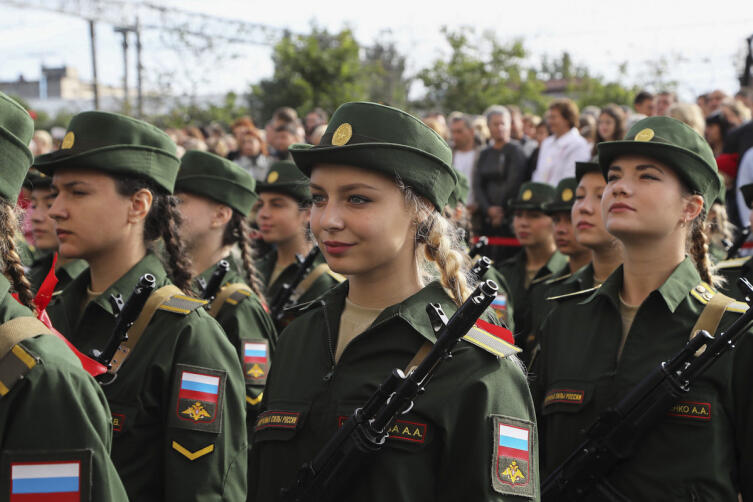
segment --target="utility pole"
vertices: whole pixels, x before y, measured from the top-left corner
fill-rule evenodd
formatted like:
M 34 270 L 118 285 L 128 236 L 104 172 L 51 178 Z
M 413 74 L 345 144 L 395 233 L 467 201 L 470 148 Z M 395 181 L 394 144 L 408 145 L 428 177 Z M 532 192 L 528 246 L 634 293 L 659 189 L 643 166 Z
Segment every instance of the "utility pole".
M 95 110 L 99 110 L 99 99 L 98 78 L 97 71 L 96 48 L 95 21 L 91 18 L 89 21 L 89 27 L 91 51 L 92 67 L 93 80 L 92 84 L 93 88 L 94 108 Z
M 137 110 L 138 118 L 143 118 L 143 99 L 142 76 L 142 71 L 143 69 L 141 55 L 142 57 L 141 31 L 138 17 L 137 16 L 134 30 L 136 38 L 136 50 L 137 64 L 136 68 L 137 72 Z
M 123 89 L 124 95 L 123 108 L 123 112 L 127 114 L 130 112 L 130 108 L 128 86 L 128 36 L 129 28 L 125 27 L 115 27 L 114 30 L 117 33 L 121 33 L 123 38 L 122 44 L 123 52 L 123 62 L 124 66 L 123 81 Z
M 751 85 L 753 77 L 753 35 L 752 35 L 746 39 L 747 47 L 747 53 L 744 68 L 742 74 L 740 78 L 740 83 L 741 87 L 747 87 Z

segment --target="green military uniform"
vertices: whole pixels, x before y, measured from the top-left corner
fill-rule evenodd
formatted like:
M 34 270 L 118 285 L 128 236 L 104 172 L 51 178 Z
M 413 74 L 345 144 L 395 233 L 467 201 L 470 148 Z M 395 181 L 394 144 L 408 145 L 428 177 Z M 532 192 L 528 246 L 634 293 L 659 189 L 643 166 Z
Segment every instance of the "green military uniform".
M 64 343 L 33 317 L 33 313 L 11 296 L 9 280 L 0 275 L 0 491 L 4 500 L 54 500 L 56 496 L 85 501 L 96 500 L 127 501 L 126 492 L 109 457 L 112 438 L 110 414 L 103 392 Z M 32 161 L 32 155 L 27 146 L 33 134 L 33 121 L 21 106 L 0 92 L 0 154 L 3 170 L 0 180 L 0 196 L 3 204 L 15 205 L 25 175 Z
M 264 181 L 256 183 L 256 193 L 272 192 L 284 194 L 291 197 L 303 205 L 310 204 L 311 200 L 310 181 L 301 172 L 292 161 L 279 161 L 271 165 Z M 329 269 L 323 256 L 320 252 L 315 259 L 310 271 L 301 283 L 291 298 L 293 304 L 306 303 L 317 298 L 344 280 L 342 276 L 334 273 Z M 260 278 L 265 286 L 265 295 L 268 300 L 272 301 L 285 283 L 290 283 L 296 274 L 299 266 L 295 263 L 289 264 L 272 282 L 271 278 L 277 261 L 277 251 L 273 248 L 256 261 L 255 265 Z
M 407 500 L 414 502 L 471 500 L 476 501 L 538 499 L 538 485 L 535 443 L 535 414 L 530 403 L 526 380 L 518 365 L 508 359 L 501 359 L 462 341 L 450 360 L 441 367 L 409 413 L 399 419 L 383 451 L 355 476 L 343 499 L 364 501 Z M 288 326 L 281 337 L 274 365 L 267 383 L 262 412 L 257 420 L 252 454 L 257 486 L 250 482 L 250 500 L 274 500 L 280 489 L 294 484 L 299 466 L 311 459 L 355 408 L 362 405 L 393 368 L 404 368 L 424 343 L 436 340 L 424 308 L 430 302 L 439 302 L 449 317 L 456 307 L 438 283 L 433 283 L 401 303 L 383 310 L 372 326 L 349 343 L 336 365 L 334 359 L 339 322 L 348 288 L 347 282 L 329 292 L 306 313 Z M 500 467 L 494 429 L 500 424 L 516 427 L 528 434 L 529 462 L 519 464 L 525 480 L 515 477 L 512 483 L 503 474 L 510 461 Z M 495 475 L 507 480 L 508 485 L 495 480 Z M 293 417 L 292 421 L 277 421 L 284 416 Z
M 747 256 L 726 260 L 722 260 L 717 263 L 717 273 L 725 280 L 719 288 L 721 292 L 728 296 L 739 299 L 743 299 L 744 295 L 737 284 L 737 279 L 741 277 L 753 282 L 753 257 Z M 746 204 L 749 208 L 753 205 L 753 184 L 749 184 L 740 187 L 744 199 Z
M 54 250 L 40 255 L 35 258 L 31 265 L 28 276 L 33 292 L 37 291 L 48 274 L 52 266 L 54 255 Z M 84 270 L 88 267 L 84 260 L 73 260 L 57 267 L 54 274 L 57 278 L 57 283 L 55 287 L 55 291 L 61 291 Z
M 244 380 L 236 352 L 217 323 L 203 308 L 205 302 L 169 292 L 161 299 L 157 291 L 150 297 L 157 300 L 151 319 L 144 319 L 140 337 L 125 356 L 120 350 L 114 359 L 122 363 L 115 379 L 103 387 L 112 412 L 114 433 L 112 457 L 131 500 L 242 500 L 246 493 L 247 449 Z M 117 176 L 144 176 L 168 193 L 172 193 L 178 166 L 174 143 L 163 132 L 146 123 L 120 115 L 98 112 L 84 112 L 73 117 L 60 151 L 36 158 L 39 169 L 49 175 L 56 169 L 71 167 L 89 168 Z M 104 348 L 117 324 L 110 295 L 128 298 L 141 277 L 148 272 L 155 277 L 157 289 L 171 284 L 162 263 L 154 254 L 148 253 L 101 294 L 87 303 L 90 278 L 88 269 L 71 282 L 64 292 L 54 298 L 47 311 L 57 328 L 83 353 Z M 129 331 L 131 343 L 136 339 L 136 326 Z
M 510 287 L 510 295 L 516 308 L 514 317 L 516 334 L 524 337 L 520 346 L 525 346 L 525 338 L 531 330 L 530 295 L 531 288 L 550 279 L 567 267 L 567 257 L 558 251 L 554 252 L 546 264 L 536 272 L 529 284 L 526 284 L 526 268 L 527 256 L 524 248 L 512 257 L 498 264 L 497 269 L 506 279 Z M 527 182 L 521 186 L 517 198 L 509 201 L 508 205 L 512 210 L 521 209 L 544 211 L 546 205 L 554 199 L 555 193 L 554 188 L 543 183 Z
M 24 236 L 19 234 L 16 240 L 16 247 L 20 258 L 25 268 L 30 268 L 34 261 L 37 254 L 37 251 L 35 247 L 27 242 Z
M 540 364 L 537 377 L 536 396 L 541 416 L 543 471 L 549 473 L 584 439 L 583 433 L 602 411 L 613 405 L 662 362 L 668 360 L 684 347 L 700 315 L 715 293 L 701 278 L 691 260 L 686 257 L 657 290 L 653 291 L 638 308 L 623 344 L 620 290 L 623 286 L 623 268 L 619 267 L 598 289 L 582 291 L 559 297 L 556 306 L 542 328 Z M 737 500 L 739 492 L 745 500 L 753 496 L 753 481 L 747 474 L 753 464 L 753 399 L 749 389 L 749 375 L 753 357 L 753 344 L 748 336 L 743 338 L 732 353 L 727 353 L 697 379 L 689 391 L 667 410 L 666 416 L 638 438 L 634 453 L 610 474 L 607 480 L 629 500 Z M 623 155 L 643 155 L 668 164 L 691 191 L 703 195 L 707 205 L 720 188 L 713 155 L 705 140 L 683 123 L 664 117 L 651 117 L 638 122 L 628 133 L 625 141 L 601 143 L 599 149 L 601 169 L 605 172 L 616 157 Z M 733 303 L 726 306 L 717 331 L 726 329 L 748 305 Z

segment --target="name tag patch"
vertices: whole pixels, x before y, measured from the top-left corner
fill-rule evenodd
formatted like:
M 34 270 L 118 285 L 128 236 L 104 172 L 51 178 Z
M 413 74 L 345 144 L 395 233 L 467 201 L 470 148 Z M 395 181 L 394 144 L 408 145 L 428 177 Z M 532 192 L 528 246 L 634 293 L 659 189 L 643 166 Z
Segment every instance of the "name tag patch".
M 422 444 L 426 442 L 428 427 L 426 423 L 404 420 L 396 420 L 393 424 L 388 427 L 388 431 L 389 435 L 387 439 L 392 440 L 403 441 Z M 338 427 L 341 427 L 349 417 L 343 416 L 338 416 Z
M 491 473 L 492 487 L 496 493 L 530 497 L 534 496 L 534 483 L 531 463 L 533 459 L 534 437 L 534 428 L 532 422 L 504 416 L 492 415 L 492 424 L 493 456 L 491 464 Z
M 686 401 L 679 401 L 673 405 L 668 414 L 670 416 L 677 417 L 699 421 L 711 421 L 711 403 Z
M 286 429 L 296 429 L 298 426 L 300 421 L 301 413 L 297 412 L 277 411 L 266 411 L 258 416 L 255 426 L 255 431 L 271 428 Z
M 585 393 L 583 390 L 564 389 L 553 389 L 548 391 L 544 400 L 544 407 L 555 403 L 578 404 L 583 404 Z
M 116 413 L 112 413 L 112 424 L 114 432 L 121 432 L 124 426 L 126 418 L 124 414 Z

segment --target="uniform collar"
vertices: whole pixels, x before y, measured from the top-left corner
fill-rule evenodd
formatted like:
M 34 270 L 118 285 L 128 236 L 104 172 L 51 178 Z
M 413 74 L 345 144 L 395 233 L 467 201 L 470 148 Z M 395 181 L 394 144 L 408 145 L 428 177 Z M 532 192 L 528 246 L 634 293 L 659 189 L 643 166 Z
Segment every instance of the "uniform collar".
M 651 293 L 648 297 L 657 295 L 662 298 L 670 312 L 674 313 L 693 288 L 702 282 L 700 277 L 692 261 L 687 257 L 678 265 L 667 279 L 659 288 Z M 615 307 L 619 309 L 619 295 L 623 282 L 623 265 L 620 265 L 599 288 L 581 303 L 588 303 L 597 297 L 602 296 L 607 297 Z

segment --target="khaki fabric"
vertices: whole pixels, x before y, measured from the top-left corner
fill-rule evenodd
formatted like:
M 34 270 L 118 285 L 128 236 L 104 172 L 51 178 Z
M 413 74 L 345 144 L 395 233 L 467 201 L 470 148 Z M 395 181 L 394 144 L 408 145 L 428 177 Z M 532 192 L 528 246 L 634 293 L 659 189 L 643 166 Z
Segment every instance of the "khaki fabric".
M 339 330 L 336 350 L 335 355 L 335 362 L 339 361 L 341 355 L 349 343 L 357 336 L 368 328 L 379 315 L 383 309 L 377 308 L 369 308 L 358 305 L 346 298 L 345 301 L 345 306 L 340 319 Z

